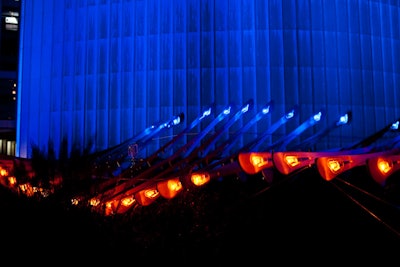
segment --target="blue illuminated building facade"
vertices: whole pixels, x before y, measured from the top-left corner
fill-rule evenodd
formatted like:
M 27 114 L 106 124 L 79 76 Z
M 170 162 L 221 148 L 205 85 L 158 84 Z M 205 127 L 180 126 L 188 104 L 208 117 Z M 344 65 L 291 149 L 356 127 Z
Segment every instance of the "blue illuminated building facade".
M 254 99 L 256 112 L 271 99 L 275 104 L 271 117 L 252 126 L 240 142 L 257 137 L 294 105 L 299 105 L 299 116 L 277 132 L 273 138 L 278 138 L 290 132 L 311 115 L 322 108 L 327 111 L 323 123 L 305 133 L 305 137 L 349 110 L 354 114 L 350 125 L 333 132 L 318 143 L 316 149 L 327 149 L 344 145 L 359 140 L 385 126 L 400 115 L 399 91 L 400 79 L 400 1 L 375 0 L 256 0 L 252 1 L 188 0 L 55 0 L 21 1 L 20 44 L 18 79 L 18 98 L 16 136 L 16 156 L 31 157 L 33 145 L 46 149 L 50 142 L 56 153 L 60 153 L 62 145 L 67 145 L 67 150 L 80 149 L 102 150 L 121 143 L 155 122 L 166 120 L 181 112 L 185 114 L 185 125 L 201 113 L 204 107 L 213 102 L 220 111 L 231 102 L 239 106 L 249 99 Z M 164 134 L 171 136 L 182 128 L 175 127 Z M 244 124 L 251 119 L 251 114 L 238 123 Z M 160 144 L 160 140 L 153 143 L 155 148 Z M 207 124 L 198 125 L 198 131 Z

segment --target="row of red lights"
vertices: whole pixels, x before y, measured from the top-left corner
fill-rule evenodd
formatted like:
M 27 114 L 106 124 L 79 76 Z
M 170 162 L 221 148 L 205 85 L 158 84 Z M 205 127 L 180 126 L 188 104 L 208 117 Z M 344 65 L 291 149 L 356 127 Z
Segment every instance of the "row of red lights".
M 354 153 L 354 151 L 320 152 L 298 152 L 294 151 L 278 152 L 255 152 L 241 153 L 239 156 L 239 163 L 243 170 L 248 174 L 255 174 L 267 168 L 274 167 L 281 173 L 285 175 L 289 175 L 297 171 L 313 166 L 317 166 L 318 171 L 322 178 L 329 181 L 346 171 L 358 166 L 366 165 L 371 176 L 379 185 L 385 185 L 387 178 L 400 169 L 400 160 L 399 149 L 395 148 L 390 150 L 385 151 L 361 153 Z
M 244 172 L 250 175 L 256 174 L 265 169 L 274 167 L 280 172 L 285 175 L 289 175 L 297 171 L 316 165 L 319 173 L 323 179 L 330 181 L 342 173 L 355 167 L 365 165 L 367 165 L 372 177 L 378 184 L 383 186 L 390 175 L 400 169 L 400 156 L 397 149 L 386 151 L 362 153 L 354 153 L 358 150 L 351 151 L 329 152 L 298 152 L 294 151 L 278 152 L 254 152 L 240 153 L 238 159 L 240 166 Z M 174 198 L 183 188 L 180 178 L 176 177 L 154 183 L 148 187 L 141 190 L 133 189 L 128 193 L 122 194 L 105 201 L 104 205 L 100 211 L 107 215 L 126 212 L 129 208 L 136 204 L 143 206 L 151 205 L 159 196 L 169 199 Z M 199 171 L 190 174 L 190 179 L 191 183 L 197 186 L 202 186 L 206 184 L 211 180 L 212 174 L 206 171 Z M 96 206 L 102 202 L 100 200 L 92 201 Z
M 308 152 L 296 151 L 274 152 L 253 152 L 239 153 L 238 161 L 242 170 L 249 175 L 253 175 L 259 173 L 263 170 L 269 168 L 276 168 L 281 174 L 288 175 L 297 172 L 309 167 L 316 166 L 319 173 L 324 180 L 329 181 L 346 171 L 358 166 L 366 165 L 371 176 L 379 185 L 384 186 L 388 177 L 397 172 L 400 168 L 400 157 L 398 148 L 386 151 L 359 153 L 352 151 L 324 152 Z M 156 181 L 149 181 L 138 187 L 107 199 L 101 199 L 97 197 L 92 198 L 87 202 L 94 210 L 102 213 L 107 216 L 126 212 L 135 205 L 148 206 L 161 196 L 166 199 L 171 199 L 177 196 L 184 188 L 180 177 L 174 177 Z M 19 192 L 31 196 L 38 192 L 45 196 L 45 190 L 30 186 L 29 183 L 18 184 L 16 176 L 10 175 L 10 166 L 0 166 L 0 175 L 2 184 L 11 188 L 18 188 Z M 198 187 L 205 185 L 211 180 L 212 175 L 206 171 L 198 171 L 190 174 L 189 179 L 192 184 Z M 72 205 L 78 205 L 80 201 L 78 197 L 71 200 Z

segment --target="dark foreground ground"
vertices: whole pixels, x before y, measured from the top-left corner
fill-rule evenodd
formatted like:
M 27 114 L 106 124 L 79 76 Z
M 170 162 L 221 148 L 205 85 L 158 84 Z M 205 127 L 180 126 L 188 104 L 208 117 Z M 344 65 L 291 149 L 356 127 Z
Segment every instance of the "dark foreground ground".
M 158 199 L 156 203 L 146 207 L 141 207 L 122 217 L 106 217 L 84 210 L 73 209 L 55 197 L 38 202 L 18 196 L 4 188 L 0 188 L 0 200 L 1 258 L 10 260 L 16 263 L 29 262 L 55 266 L 61 264 L 75 265 L 88 264 L 115 265 L 120 262 L 128 266 L 139 264 L 154 265 L 160 263 L 171 265 L 229 264 L 262 265 L 297 265 L 304 264 L 316 266 L 339 264 L 377 264 L 381 266 L 397 266 L 400 262 L 400 237 L 398 233 L 400 226 L 399 206 L 393 205 L 387 211 L 379 206 L 375 211 L 363 205 L 355 192 L 343 191 L 337 181 L 325 182 L 312 170 L 307 170 L 299 175 L 275 183 L 271 186 L 265 181 L 255 183 L 229 180 L 216 181 L 197 191 L 185 192 L 171 200 Z M 359 171 L 356 175 L 342 180 L 354 182 L 350 179 L 371 179 Z

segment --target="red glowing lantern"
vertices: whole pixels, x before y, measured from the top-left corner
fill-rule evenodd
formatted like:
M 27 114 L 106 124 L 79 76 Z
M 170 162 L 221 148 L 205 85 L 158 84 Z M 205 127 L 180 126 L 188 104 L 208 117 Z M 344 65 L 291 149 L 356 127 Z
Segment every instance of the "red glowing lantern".
M 179 192 L 183 190 L 183 188 L 182 184 L 179 179 L 180 178 L 172 178 L 174 179 L 169 179 L 164 181 L 158 182 L 157 187 L 157 189 L 161 196 L 165 198 L 170 199 L 174 198 Z
M 389 176 L 396 172 L 400 169 L 400 155 L 387 155 L 385 156 L 376 157 L 368 159 L 367 165 L 369 172 L 374 180 L 375 181 L 379 184 L 383 186 L 386 184 L 386 181 Z
M 190 179 L 191 181 L 194 185 L 199 187 L 209 182 L 211 178 L 209 173 L 207 172 L 195 172 L 191 174 Z
M 155 185 L 150 187 L 149 187 L 140 191 L 136 193 L 135 194 L 134 196 L 138 204 L 139 204 L 143 206 L 147 206 L 153 203 L 160 195 L 160 194 Z
M 239 153 L 238 158 L 239 163 L 244 172 L 251 175 L 261 172 L 264 169 L 268 168 L 273 167 L 272 153 L 270 152 L 247 152 L 243 153 Z

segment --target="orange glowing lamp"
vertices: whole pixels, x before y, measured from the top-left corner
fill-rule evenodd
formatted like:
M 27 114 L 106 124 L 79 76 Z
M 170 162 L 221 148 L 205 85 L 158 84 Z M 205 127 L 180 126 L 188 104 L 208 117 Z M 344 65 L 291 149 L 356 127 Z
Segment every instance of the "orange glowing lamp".
M 74 198 L 71 199 L 71 205 L 76 206 L 80 203 L 80 202 L 79 198 L 74 197 Z
M 169 179 L 164 181 L 158 182 L 157 187 L 157 189 L 161 196 L 165 198 L 170 199 L 174 198 L 179 192 L 183 190 L 183 187 L 181 181 L 178 179 L 180 178 L 172 178 L 174 179 Z
M 389 173 L 390 169 L 391 171 L 393 167 L 392 163 L 384 159 L 380 159 L 377 164 L 378 168 L 379 169 L 381 173 L 385 174 Z
M 126 196 L 122 198 L 119 202 L 119 205 L 114 208 L 114 213 L 122 214 L 123 213 L 127 212 L 136 202 L 136 200 L 133 195 L 129 195 L 131 196 Z M 118 202 L 117 200 L 116 202 Z
M 118 201 L 114 200 L 110 200 L 105 203 L 105 208 L 104 212 L 105 216 L 109 216 L 115 214 L 115 211 L 118 206 Z
M 96 207 L 97 206 L 100 204 L 100 199 L 96 198 L 91 198 L 89 201 L 89 205 Z
M 11 186 L 12 186 L 16 185 L 17 181 L 16 177 L 14 176 L 10 176 L 9 178 L 8 176 L 8 181 Z
M 205 185 L 203 184 L 207 184 L 210 180 L 210 174 L 206 172 L 201 172 L 203 173 L 198 172 L 200 173 L 192 173 L 190 179 L 191 181 L 194 185 L 199 187 Z
M 151 186 L 151 187 L 144 189 L 136 193 L 135 194 L 135 198 L 138 204 L 139 204 L 143 206 L 147 206 L 154 202 L 160 195 L 159 191 L 157 190 L 156 186 Z
M 386 155 L 388 156 L 384 156 L 372 158 L 368 160 L 367 165 L 369 172 L 374 180 L 376 182 L 382 186 L 386 185 L 387 178 L 400 169 L 400 155 Z
M 24 192 L 24 191 L 28 190 L 27 187 L 28 189 L 28 185 L 26 184 L 20 184 L 19 187 L 20 190 Z
M 340 170 L 344 165 L 344 161 L 339 160 L 335 159 L 329 159 L 327 162 L 328 167 L 330 171 L 334 173 L 338 173 Z
M 285 163 L 290 166 L 293 167 L 299 166 L 300 162 L 298 158 L 298 157 L 290 155 L 286 155 L 285 158 Z
M 122 200 L 121 198 L 120 205 L 126 207 L 131 207 L 135 202 L 135 200 L 133 196 L 126 196 L 128 197 L 124 197 Z
M 304 157 L 304 155 L 289 153 L 286 154 L 282 152 L 278 152 L 273 154 L 273 158 L 274 164 L 277 170 L 283 174 L 287 175 L 295 171 L 300 169 L 311 165 L 315 160 L 315 158 L 310 156 Z
M 244 172 L 251 175 L 258 173 L 265 169 L 272 167 L 273 167 L 272 153 L 270 152 L 246 152 L 242 153 L 239 153 L 238 158 L 239 163 Z
M 5 169 L 1 167 L 0 168 L 0 176 L 4 176 L 2 177 L 7 176 L 8 176 L 8 171 Z
M 336 157 L 323 157 L 317 158 L 316 163 L 319 173 L 322 177 L 324 180 L 329 181 L 333 179 L 338 175 L 344 172 L 345 171 L 350 169 L 356 165 L 352 162 L 351 156 L 347 155 L 342 155 L 344 156 Z

